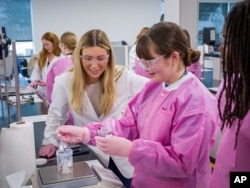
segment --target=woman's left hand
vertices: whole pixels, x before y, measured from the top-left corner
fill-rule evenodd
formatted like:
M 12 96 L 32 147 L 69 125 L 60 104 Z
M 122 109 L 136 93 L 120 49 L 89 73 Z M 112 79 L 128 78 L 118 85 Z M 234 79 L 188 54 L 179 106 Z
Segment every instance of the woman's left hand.
M 46 82 L 41 80 L 40 80 L 36 83 L 41 86 L 46 86 Z
M 96 145 L 100 150 L 109 155 L 114 155 L 122 157 L 128 157 L 131 149 L 132 147 L 133 142 L 129 140 L 124 138 L 111 135 L 109 135 L 105 137 L 96 136 L 95 138 L 96 142 Z

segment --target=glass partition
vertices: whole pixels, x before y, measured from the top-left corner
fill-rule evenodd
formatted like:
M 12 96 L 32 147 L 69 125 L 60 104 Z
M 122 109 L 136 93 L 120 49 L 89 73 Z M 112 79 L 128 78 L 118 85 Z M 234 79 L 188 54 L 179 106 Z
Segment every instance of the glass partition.
M 207 1 L 209 2 L 200 2 L 199 5 L 199 9 L 198 28 L 198 45 L 203 45 L 203 31 L 204 27 L 214 27 L 216 31 L 215 47 L 217 47 L 220 43 L 220 35 L 222 31 L 225 18 L 235 3 L 227 2 L 220 3 L 216 2 L 216 3 Z

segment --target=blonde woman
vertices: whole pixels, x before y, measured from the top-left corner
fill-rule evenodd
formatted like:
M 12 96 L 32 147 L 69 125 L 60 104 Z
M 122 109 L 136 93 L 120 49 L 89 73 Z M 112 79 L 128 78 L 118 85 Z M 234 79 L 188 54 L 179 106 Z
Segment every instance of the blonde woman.
M 120 66 L 115 65 L 114 53 L 106 33 L 101 30 L 95 29 L 87 32 L 80 38 L 73 55 L 74 65 L 71 70 L 56 77 L 52 94 L 52 101 L 49 108 L 43 142 L 43 145 L 39 152 L 40 156 L 50 157 L 54 155 L 57 147 L 58 147 L 58 140 L 56 136 L 56 129 L 61 125 L 65 124 L 68 118 L 68 108 L 72 115 L 75 126 L 83 127 L 88 123 L 93 121 L 102 122 L 112 118 L 120 118 L 130 99 L 137 94 L 148 80 L 148 79 L 135 74 Z M 94 146 L 90 146 L 102 162 L 116 173 L 126 187 L 130 187 L 131 179 L 133 175 L 133 168 L 126 157 L 118 157 L 106 155 Z

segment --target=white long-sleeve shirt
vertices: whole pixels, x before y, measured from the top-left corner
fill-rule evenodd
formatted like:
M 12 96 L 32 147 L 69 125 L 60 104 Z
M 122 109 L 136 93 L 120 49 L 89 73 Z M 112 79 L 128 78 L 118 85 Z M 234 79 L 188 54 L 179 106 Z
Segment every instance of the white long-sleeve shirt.
M 36 81 L 40 80 L 42 81 L 46 81 L 47 75 L 48 72 L 53 65 L 59 58 L 64 57 L 62 56 L 54 56 L 53 58 L 48 65 L 45 65 L 42 70 L 39 69 L 38 64 L 39 63 L 36 63 L 33 70 L 32 71 L 30 80 L 32 81 Z M 39 86 L 38 84 L 37 90 L 40 94 L 41 95 L 43 96 L 41 97 L 45 97 L 44 99 L 46 100 L 46 86 Z M 48 58 L 47 57 L 46 62 L 48 62 Z
M 133 71 L 134 73 L 135 71 L 135 59 L 137 58 L 136 49 L 136 45 L 133 45 L 129 53 L 129 70 Z

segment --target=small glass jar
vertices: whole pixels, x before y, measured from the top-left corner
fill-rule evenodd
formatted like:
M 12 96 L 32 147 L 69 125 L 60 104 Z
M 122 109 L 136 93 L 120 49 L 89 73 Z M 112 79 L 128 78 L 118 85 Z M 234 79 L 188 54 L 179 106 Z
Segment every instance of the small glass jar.
M 73 150 L 69 148 L 65 149 L 59 149 L 56 151 L 57 161 L 57 170 L 59 174 L 65 174 L 72 173 L 73 171 Z

